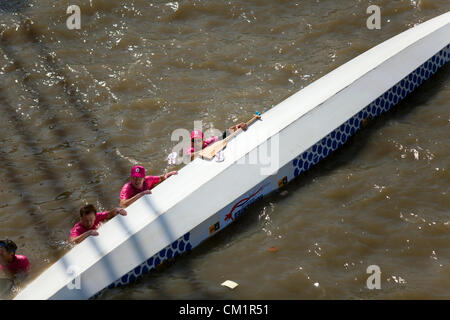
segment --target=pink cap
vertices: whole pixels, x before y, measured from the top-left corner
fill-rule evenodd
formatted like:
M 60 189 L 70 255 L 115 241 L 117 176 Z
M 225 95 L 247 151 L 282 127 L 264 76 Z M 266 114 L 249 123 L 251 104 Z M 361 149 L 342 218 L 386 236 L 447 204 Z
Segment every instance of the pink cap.
M 131 177 L 134 177 L 145 178 L 145 168 L 141 166 L 134 166 L 131 170 Z
M 198 138 L 202 139 L 203 141 L 203 132 L 199 130 L 195 130 L 191 132 L 191 139 Z

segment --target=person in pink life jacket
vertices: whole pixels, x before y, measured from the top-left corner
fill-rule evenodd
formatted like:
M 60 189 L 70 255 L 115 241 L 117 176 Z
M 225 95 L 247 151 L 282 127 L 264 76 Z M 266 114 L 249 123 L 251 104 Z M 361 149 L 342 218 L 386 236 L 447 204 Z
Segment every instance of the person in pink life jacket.
M 30 270 L 30 263 L 27 257 L 23 255 L 16 254 L 17 246 L 12 240 L 7 239 L 5 240 L 0 240 L 0 271 L 3 271 L 8 277 L 15 278 L 18 276 L 23 276 L 27 275 Z
M 146 172 L 144 167 L 140 166 L 134 166 L 131 171 L 131 176 L 130 181 L 123 186 L 120 193 L 120 207 L 126 207 L 130 205 L 141 197 L 147 194 L 151 194 L 151 189 L 171 176 L 179 173 L 176 171 L 171 171 L 166 174 L 158 176 L 146 176 Z
M 122 208 L 115 208 L 109 211 L 97 212 L 95 205 L 90 204 L 83 206 L 80 210 L 80 221 L 71 229 L 70 238 L 70 242 L 77 244 L 81 242 L 90 236 L 98 236 L 98 229 L 103 221 L 111 219 L 118 214 L 125 216 L 128 213 Z
M 191 132 L 191 146 L 185 149 L 184 150 L 184 155 L 191 155 L 191 160 L 193 160 L 195 153 L 220 140 L 219 136 L 214 136 L 205 140 L 203 132 L 199 130 L 195 130 Z M 230 134 L 239 129 L 242 128 L 244 131 L 247 130 L 247 123 L 241 123 L 231 127 L 223 133 L 221 138 L 224 139 Z

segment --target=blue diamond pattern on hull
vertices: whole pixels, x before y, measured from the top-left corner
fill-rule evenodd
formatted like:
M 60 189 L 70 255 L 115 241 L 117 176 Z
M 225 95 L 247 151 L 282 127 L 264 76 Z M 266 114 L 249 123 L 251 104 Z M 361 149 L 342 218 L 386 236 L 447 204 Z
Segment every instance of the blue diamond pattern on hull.
M 192 245 L 189 241 L 190 237 L 190 233 L 187 233 L 181 237 L 177 240 L 163 249 L 158 253 L 140 265 L 136 267 L 128 273 L 124 275 L 113 283 L 108 286 L 109 289 L 130 283 L 143 274 L 145 274 L 156 267 L 165 260 L 173 258 L 186 251 L 191 251 Z M 99 295 L 97 293 L 94 297 Z
M 294 178 L 302 172 L 306 171 L 310 168 L 346 142 L 348 138 L 358 131 L 366 118 L 373 118 L 385 112 L 398 103 L 427 79 L 433 75 L 440 67 L 450 60 L 450 44 L 427 61 L 391 88 L 382 94 L 376 99 L 362 110 L 330 133 L 310 148 L 297 157 L 292 162 Z

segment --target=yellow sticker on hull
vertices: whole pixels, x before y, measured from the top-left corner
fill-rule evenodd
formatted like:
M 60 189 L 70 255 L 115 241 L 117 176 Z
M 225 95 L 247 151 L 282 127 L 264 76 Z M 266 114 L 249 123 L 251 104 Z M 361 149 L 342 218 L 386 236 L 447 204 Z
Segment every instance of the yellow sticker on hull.
M 220 222 L 218 222 L 213 225 L 209 227 L 209 231 L 210 235 L 214 233 L 218 230 L 220 229 Z

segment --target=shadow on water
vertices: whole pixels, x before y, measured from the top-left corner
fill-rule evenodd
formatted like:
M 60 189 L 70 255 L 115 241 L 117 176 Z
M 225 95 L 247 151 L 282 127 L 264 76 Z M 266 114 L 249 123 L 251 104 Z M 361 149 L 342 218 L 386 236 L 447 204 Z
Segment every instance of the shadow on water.
M 34 47 L 47 68 L 51 70 L 60 80 L 58 84 L 66 97 L 69 105 L 74 109 L 84 125 L 98 136 L 99 130 L 95 117 L 91 114 L 89 109 L 83 104 L 82 99 L 69 77 L 50 54 L 50 52 L 40 40 L 42 36 L 35 30 L 31 20 L 19 14 L 22 21 L 21 25 L 28 40 Z M 61 177 L 54 174 L 50 164 L 45 157 L 40 156 L 40 151 L 35 139 L 38 135 L 33 133 L 30 127 L 19 118 L 8 102 L 2 88 L 0 88 L 0 103 L 12 124 L 14 129 L 36 162 L 37 166 L 49 180 L 53 182 L 52 188 L 55 196 L 64 191 L 64 181 L 61 181 Z M 33 204 L 33 200 L 26 188 L 26 184 L 15 178 L 18 173 L 14 169 L 14 163 L 4 152 L 0 154 L 0 161 L 4 167 L 11 168 L 8 172 L 10 182 L 14 189 L 22 194 L 22 203 L 27 209 L 34 225 L 39 226 L 40 235 L 45 243 L 56 243 L 48 229 L 45 217 L 38 213 Z M 0 42 L 0 48 L 8 59 L 14 62 L 15 69 L 20 75 L 20 80 L 27 92 L 39 105 L 39 110 L 51 111 L 51 102 L 32 80 L 27 76 L 27 72 L 24 64 L 6 37 L 1 37 Z M 73 145 L 69 150 L 71 159 L 76 160 L 85 183 L 89 184 L 92 179 L 92 175 L 88 169 L 90 163 L 96 163 L 91 159 L 87 159 L 88 155 L 80 153 Z M 67 132 L 58 124 L 62 123 L 54 113 L 50 119 L 54 128 L 52 132 L 56 138 L 65 143 L 70 140 Z M 125 176 L 130 171 L 116 157 L 105 157 L 116 171 Z M 104 194 L 102 186 L 96 186 L 95 191 L 99 196 L 99 200 L 103 205 L 117 203 L 117 198 Z M 12 12 L 19 12 L 28 5 L 23 1 L 18 1 L 14 4 L 10 3 L 2 7 L 3 12 L 6 8 Z M 133 238 L 133 248 L 138 256 L 144 261 L 148 258 L 145 254 L 140 243 Z M 162 218 L 161 222 L 168 238 L 174 241 L 174 236 L 169 225 L 168 226 Z M 115 274 L 112 266 L 108 266 L 107 259 L 105 261 L 106 268 L 111 276 Z M 106 154 L 108 150 L 106 146 L 100 144 L 98 148 Z M 76 210 L 73 205 L 69 205 L 71 213 Z M 62 259 L 62 263 L 68 267 L 66 260 Z M 94 244 L 95 249 L 100 252 L 100 248 Z M 123 229 L 127 229 L 125 224 Z M 151 206 L 151 202 L 147 203 Z
M 48 229 L 48 225 L 45 220 L 42 214 L 40 214 L 38 209 L 33 204 L 33 202 L 29 192 L 26 189 L 26 182 L 21 179 L 22 174 L 15 168 L 14 161 L 8 158 L 8 157 L 4 151 L 0 149 L 0 163 L 3 168 L 7 169 L 6 172 L 9 183 L 13 188 L 16 194 L 20 195 L 21 201 L 23 205 L 27 208 L 26 210 L 30 218 L 32 223 L 36 228 L 41 239 L 40 238 L 41 243 L 47 244 L 48 246 L 55 241 Z M 49 250 L 53 253 L 55 251 Z
M 0 87 L 0 103 L 3 117 L 4 115 L 9 119 L 13 126 L 17 136 L 21 137 L 22 141 L 27 147 L 29 151 L 36 159 L 37 166 L 43 171 L 47 178 L 48 178 L 55 183 L 51 185 L 55 188 L 55 193 L 61 192 L 64 188 L 48 165 L 46 160 L 37 155 L 39 152 L 39 148 L 35 142 L 32 134 L 26 130 L 24 125 L 8 102 L 3 91 L 4 89 Z M 6 171 L 8 172 L 10 183 L 15 187 L 14 191 L 19 191 L 22 195 L 31 193 L 26 190 L 26 183 L 19 182 L 19 172 L 15 172 L 17 178 L 10 172 L 15 170 L 13 163 L 3 151 L 3 155 L 0 160 L 3 168 L 12 168 Z M 46 230 L 48 224 L 44 216 L 38 212 L 37 208 L 33 204 L 32 199 L 27 197 L 21 201 L 27 208 L 28 213 L 32 216 L 34 222 L 41 226 L 38 230 L 41 232 L 42 230 Z M 50 235 L 47 231 L 45 234 L 46 241 L 43 243 L 53 243 L 57 242 Z
M 13 186 L 13 190 L 20 192 L 22 205 L 24 205 L 28 214 L 31 218 L 32 224 L 38 232 L 41 238 L 40 243 L 48 246 L 51 258 L 55 260 L 59 258 L 62 249 L 58 244 L 60 239 L 54 237 L 49 229 L 47 220 L 39 208 L 35 206 L 32 197 L 29 197 L 33 193 L 26 190 L 27 183 L 24 181 L 20 181 L 19 177 L 21 176 L 20 172 L 14 169 L 14 162 L 7 158 L 7 154 L 1 151 L 0 162 L 3 168 L 9 168 L 8 173 L 9 183 Z M 31 132 L 26 130 L 27 126 L 22 122 L 8 102 L 1 87 L 0 88 L 0 103 L 3 114 L 7 116 L 13 126 L 17 136 L 21 137 L 23 143 L 36 161 L 36 166 L 42 171 L 46 178 L 52 181 L 51 186 L 56 195 L 65 189 L 64 185 L 55 174 L 45 157 L 40 156 L 39 147 L 36 143 Z M 70 212 L 74 212 L 76 209 L 69 201 L 66 206 Z M 66 270 L 70 267 L 62 260 Z
M 58 84 L 66 97 L 69 104 L 77 114 L 83 124 L 91 131 L 96 133 L 99 139 L 99 129 L 97 125 L 98 121 L 88 108 L 83 102 L 83 99 L 77 89 L 74 82 L 70 81 L 70 77 L 58 63 L 55 57 L 50 54 L 51 51 L 40 41 L 41 36 L 35 28 L 30 19 L 24 19 L 23 24 L 26 29 L 26 37 L 39 53 L 39 57 L 43 60 L 47 68 L 51 70 L 55 77 L 59 79 Z M 114 157 L 107 157 L 107 160 L 111 160 L 112 167 L 122 175 L 126 176 L 129 172 L 130 168 L 126 167 Z M 108 152 L 107 147 L 103 144 L 99 144 L 97 147 L 101 152 L 106 153 Z
M 11 13 L 17 13 L 23 11 L 28 8 L 29 8 L 29 1 L 27 0 L 0 0 L 0 12 Z
M 32 96 L 37 102 L 39 106 L 39 110 L 49 110 L 51 105 L 46 96 L 42 94 L 26 74 L 23 65 L 18 57 L 9 47 L 7 40 L 1 38 L 0 42 L 0 46 L 4 54 L 13 61 L 16 69 L 21 74 L 22 82 L 28 94 Z M 18 117 L 12 117 L 15 128 L 22 137 L 24 142 L 35 157 L 39 152 L 35 145 L 33 137 L 39 136 L 40 135 L 31 133 L 31 128 Z M 92 179 L 92 175 L 88 169 L 89 167 L 86 159 L 89 155 L 81 155 L 74 146 L 70 150 L 69 156 L 71 159 L 79 161 L 79 168 L 83 176 L 85 183 L 88 184 Z M 56 138 L 63 144 L 64 144 L 71 140 L 69 136 L 59 124 L 62 123 L 55 114 L 52 118 L 53 131 Z M 44 170 L 48 178 L 51 178 L 60 188 L 64 184 L 57 180 L 61 178 L 51 173 L 50 166 L 46 164 Z M 95 189 L 102 203 L 108 203 L 109 198 L 104 194 L 102 188 L 99 186 Z M 15 112 L 9 108 L 6 108 L 11 118 L 12 114 Z M 56 196 L 65 190 L 63 189 L 57 190 Z M 42 157 L 40 162 L 46 162 Z

